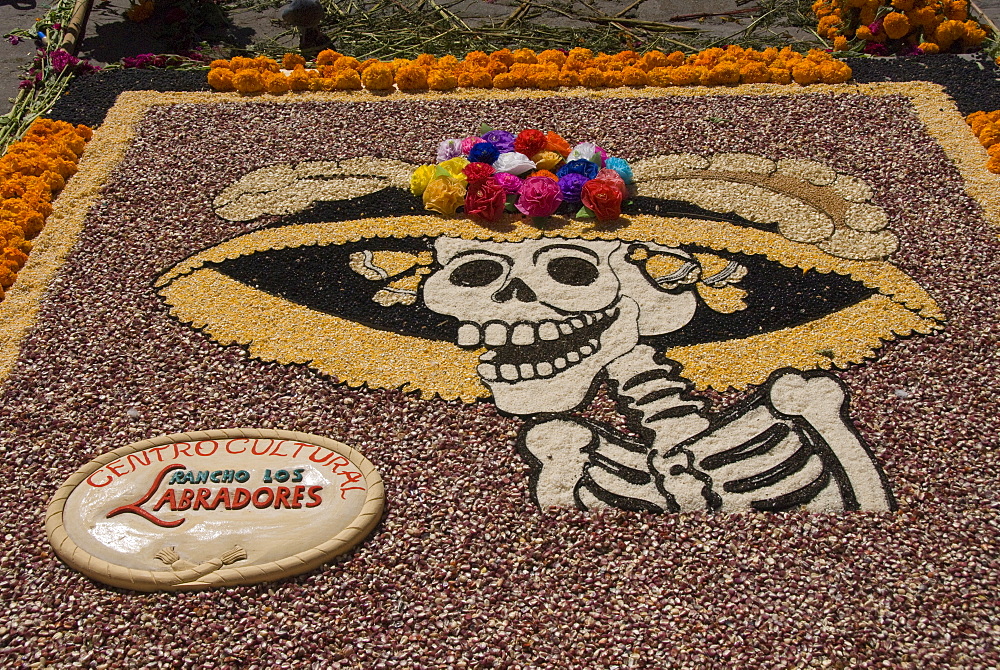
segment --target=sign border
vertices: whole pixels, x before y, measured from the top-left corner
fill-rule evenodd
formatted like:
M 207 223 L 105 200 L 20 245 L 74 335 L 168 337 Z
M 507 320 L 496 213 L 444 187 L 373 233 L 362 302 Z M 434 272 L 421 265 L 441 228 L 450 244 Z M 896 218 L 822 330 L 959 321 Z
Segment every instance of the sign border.
M 331 439 L 301 432 L 271 429 L 234 428 L 165 435 L 124 446 L 101 455 L 82 466 L 61 485 L 47 507 L 45 518 L 46 536 L 59 558 L 70 567 L 97 581 L 113 586 L 138 591 L 187 591 L 272 581 L 301 574 L 309 571 L 350 550 L 368 536 L 383 516 L 385 493 L 382 478 L 372 463 L 358 451 L 349 446 Z M 320 545 L 277 561 L 251 566 L 226 566 L 205 575 L 199 575 L 195 570 L 169 571 L 150 571 L 127 568 L 110 563 L 86 552 L 69 537 L 64 524 L 63 512 L 68 497 L 87 477 L 114 460 L 157 446 L 181 442 L 226 439 L 261 439 L 301 440 L 347 457 L 363 474 L 367 488 L 365 501 L 360 512 L 350 526 Z

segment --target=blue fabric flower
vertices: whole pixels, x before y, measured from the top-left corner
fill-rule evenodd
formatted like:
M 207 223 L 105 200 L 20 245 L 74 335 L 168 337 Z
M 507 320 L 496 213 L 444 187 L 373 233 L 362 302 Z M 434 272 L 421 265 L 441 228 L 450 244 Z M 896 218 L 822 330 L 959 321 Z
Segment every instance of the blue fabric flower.
M 610 157 L 605 162 L 605 167 L 615 171 L 622 179 L 626 184 L 630 184 L 634 182 L 634 176 L 630 165 L 623 159 L 616 157 Z
M 594 163 L 588 160 L 579 159 L 570 162 L 557 169 L 556 176 L 561 178 L 570 174 L 578 174 L 582 175 L 588 179 L 592 179 L 596 177 L 600 168 Z
M 495 145 L 487 141 L 476 144 L 469 152 L 468 159 L 471 162 L 480 162 L 492 165 L 497 159 L 501 152 Z

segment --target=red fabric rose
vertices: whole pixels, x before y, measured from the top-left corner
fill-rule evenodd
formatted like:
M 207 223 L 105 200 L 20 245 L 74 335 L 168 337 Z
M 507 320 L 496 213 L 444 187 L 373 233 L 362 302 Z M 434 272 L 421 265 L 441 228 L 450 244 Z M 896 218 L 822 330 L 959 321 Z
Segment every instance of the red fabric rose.
M 620 216 L 623 197 L 622 192 L 610 181 L 598 179 L 593 179 L 585 183 L 581 191 L 581 202 L 593 212 L 595 216 L 599 221 L 610 221 L 616 219 Z
M 486 179 L 495 173 L 494 168 L 486 163 L 476 162 L 471 162 L 464 167 L 462 171 L 470 184 Z
M 497 222 L 504 211 L 507 197 L 507 193 L 494 176 L 490 175 L 484 179 L 473 182 L 470 178 L 464 206 L 467 215 L 480 218 L 488 222 Z
M 529 157 L 533 156 L 543 150 L 546 144 L 546 135 L 537 129 L 528 129 L 519 133 L 514 141 L 514 151 L 521 153 Z

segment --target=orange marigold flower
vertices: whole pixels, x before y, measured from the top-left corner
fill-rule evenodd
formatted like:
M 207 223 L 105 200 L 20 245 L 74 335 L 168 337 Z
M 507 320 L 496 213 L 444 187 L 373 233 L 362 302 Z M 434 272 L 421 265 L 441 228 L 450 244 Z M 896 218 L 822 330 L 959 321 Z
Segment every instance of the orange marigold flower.
M 675 85 L 682 86 L 692 85 L 698 83 L 699 79 L 699 71 L 693 66 L 687 65 L 683 65 L 673 69 L 670 75 L 671 82 Z
M 934 32 L 935 40 L 942 50 L 947 50 L 955 40 L 959 39 L 965 35 L 965 27 L 963 23 L 955 20 L 946 20 L 941 23 Z
M 843 83 L 849 80 L 852 74 L 851 68 L 842 61 L 833 60 L 822 63 L 818 66 L 819 70 L 819 78 L 823 83 L 830 84 L 836 84 Z
M 639 68 L 634 66 L 628 66 L 622 70 L 622 76 L 624 85 L 629 86 L 646 86 L 649 82 L 646 72 Z
M 507 73 L 509 70 L 508 66 L 501 61 L 500 60 L 491 58 L 488 63 L 486 69 L 492 77 L 494 77 L 500 74 Z
M 27 260 L 27 255 L 22 250 L 12 247 L 7 247 L 3 249 L 2 255 L 15 264 L 15 269 L 19 270 L 23 267 Z
M 317 66 L 332 65 L 337 59 L 343 55 L 340 53 L 331 49 L 327 49 L 320 52 L 316 57 L 315 62 Z
M 499 61 L 508 67 L 514 63 L 514 59 L 513 54 L 510 49 L 505 48 L 494 52 L 491 55 L 491 59 Z
M 533 50 L 526 48 L 521 48 L 512 52 L 513 63 L 533 64 L 538 62 L 536 54 Z
M 778 84 L 790 84 L 792 81 L 792 74 L 790 70 L 786 68 L 771 66 L 768 69 L 771 82 Z
M 463 88 L 492 88 L 493 84 L 493 78 L 487 70 L 480 68 L 468 70 L 459 74 L 458 79 L 458 85 Z
M 553 173 L 547 170 L 535 170 L 529 175 L 532 177 L 545 177 L 553 180 L 554 181 L 558 181 L 558 177 Z
M 335 82 L 335 86 L 337 90 L 362 90 L 362 82 L 360 74 L 357 70 L 351 69 L 337 70 L 333 78 Z
M 289 91 L 290 87 L 286 76 L 280 72 L 278 73 L 271 73 L 264 78 L 265 90 L 270 94 L 278 95 L 283 94 Z
M 537 55 L 537 62 L 543 64 L 550 64 L 560 68 L 565 64 L 567 57 L 563 52 L 556 50 L 544 50 Z
M 739 71 L 739 79 L 741 83 L 768 83 L 771 81 L 770 74 L 766 65 L 761 62 L 751 62 L 742 66 Z
M 893 8 L 897 9 L 897 10 L 906 12 L 914 9 L 915 4 L 915 0 L 892 0 L 891 4 Z
M 560 71 L 559 77 L 560 85 L 566 87 L 576 87 L 580 86 L 580 77 L 578 72 L 573 70 L 564 68 L 564 69 Z
M 911 28 L 909 20 L 904 14 L 897 12 L 891 12 L 883 18 L 883 27 L 887 35 L 892 39 L 900 39 L 908 34 Z
M 640 57 L 639 53 L 633 50 L 624 50 L 612 56 L 613 60 L 619 61 L 627 65 L 634 65 L 638 61 Z
M 286 53 L 282 59 L 282 69 L 293 70 L 300 65 L 303 67 L 306 65 L 306 61 L 304 57 L 298 54 Z
M 835 52 L 840 52 L 845 51 L 849 49 L 849 43 L 847 38 L 841 35 L 835 36 L 833 47 Z
M 356 70 L 360 70 L 360 61 L 353 57 L 342 56 L 332 63 L 335 70 L 353 69 Z
M 297 66 L 288 77 L 288 83 L 290 91 L 301 91 L 308 90 L 309 86 L 309 77 L 308 75 L 302 66 Z
M 605 74 L 596 68 L 587 68 L 580 72 L 580 85 L 590 88 L 602 88 L 605 84 Z
M 867 26 L 862 25 L 857 28 L 855 35 L 855 38 L 871 42 L 875 40 L 875 36 Z
M 466 64 L 477 68 L 481 68 L 485 69 L 489 62 L 489 56 L 485 53 L 481 51 L 474 51 L 467 54 L 464 60 Z
M 968 2 L 965 0 L 952 0 L 944 2 L 944 14 L 948 19 L 960 21 L 966 21 L 968 18 Z
M 720 63 L 711 69 L 708 75 L 708 85 L 735 85 L 739 83 L 740 79 L 740 68 L 733 62 L 726 61 Z
M 361 74 L 361 80 L 364 88 L 371 90 L 388 90 L 394 88 L 394 77 L 391 65 L 379 63 L 366 68 Z
M 209 65 L 210 68 L 219 68 L 230 69 L 230 61 L 225 59 L 217 59 L 212 61 Z
M 428 87 L 432 90 L 451 90 L 458 87 L 458 80 L 457 76 L 448 70 L 440 69 L 433 69 L 428 73 L 427 78 Z
M 822 37 L 827 38 L 831 36 L 831 33 L 835 33 L 837 29 L 841 24 L 841 21 L 839 17 L 835 15 L 831 15 L 822 18 L 818 23 L 817 30 L 818 34 Z
M 964 23 L 966 31 L 964 36 L 961 38 L 962 44 L 965 49 L 972 49 L 981 45 L 987 37 L 987 33 L 980 24 L 973 20 L 969 20 Z
M 671 65 L 666 55 L 659 51 L 654 50 L 646 53 L 637 61 L 637 67 L 648 73 L 657 68 L 663 68 Z
M 612 70 L 604 73 L 604 86 L 614 88 L 620 87 L 624 86 L 624 77 L 622 71 L 616 71 Z
M 232 84 L 236 91 L 245 94 L 257 93 L 264 90 L 264 83 L 260 74 L 257 70 L 249 69 L 241 69 L 234 73 L 232 79 Z
M 212 68 L 208 74 L 208 81 L 209 85 L 216 90 L 225 92 L 235 90 L 233 83 L 233 78 L 234 74 L 231 70 L 223 68 Z
M 920 7 L 915 9 L 911 12 L 907 12 L 907 16 L 911 23 L 911 25 L 923 27 L 933 27 L 936 22 L 937 15 L 933 8 L 929 7 Z
M 803 60 L 792 67 L 791 73 L 795 82 L 801 85 L 807 85 L 815 83 L 820 80 L 820 71 L 816 64 L 811 61 Z
M 493 88 L 500 89 L 511 89 L 518 86 L 518 78 L 516 75 L 509 73 L 500 73 L 493 77 L 493 83 L 492 81 Z
M 417 65 L 408 65 L 399 69 L 396 73 L 395 78 L 395 82 L 399 90 L 422 90 L 427 89 L 427 70 Z
M 546 68 L 529 76 L 529 83 L 536 88 L 543 90 L 554 90 L 560 86 L 559 70 L 555 68 Z
M 16 273 L 7 266 L 0 263 L 0 288 L 5 290 L 10 288 L 13 284 L 16 278 Z
M 254 59 L 245 57 L 233 57 L 230 61 L 230 69 L 235 72 L 242 69 L 256 69 L 255 66 Z
M 647 77 L 650 86 L 667 87 L 674 85 L 671 77 L 672 73 L 675 68 L 671 67 L 657 67 L 648 72 Z

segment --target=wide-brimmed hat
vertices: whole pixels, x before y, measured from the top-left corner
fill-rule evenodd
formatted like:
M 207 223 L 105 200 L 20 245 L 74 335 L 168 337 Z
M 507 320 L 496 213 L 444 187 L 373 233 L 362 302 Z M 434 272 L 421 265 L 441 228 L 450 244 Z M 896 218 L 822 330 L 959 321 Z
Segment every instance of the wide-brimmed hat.
M 508 242 L 547 238 L 622 241 L 653 282 L 690 281 L 702 298 L 694 318 L 684 329 L 644 340 L 681 365 L 681 374 L 700 388 L 740 388 L 763 382 L 777 368 L 840 369 L 874 356 L 885 341 L 938 329 L 944 317 L 932 299 L 916 282 L 884 258 L 896 248 L 896 237 L 884 228 L 888 220 L 864 182 L 811 161 L 776 161 L 734 154 L 705 157 L 682 154 L 639 161 L 634 167 L 640 193 L 621 220 L 606 223 L 559 217 L 538 221 L 511 216 L 493 224 L 423 212 L 404 188 L 409 166 L 398 162 L 356 159 L 349 163 L 276 166 L 249 175 L 216 198 L 217 211 L 231 219 L 283 214 L 278 222 L 196 253 L 164 273 L 155 283 L 174 317 L 204 331 L 218 343 L 244 345 L 252 356 L 284 363 L 305 364 L 352 386 L 394 388 L 467 401 L 490 396 L 475 370 L 482 351 L 456 346 L 457 320 L 428 310 L 421 301 L 421 281 L 436 269 L 433 242 L 441 237 Z M 683 250 L 684 258 L 657 254 L 661 247 Z

